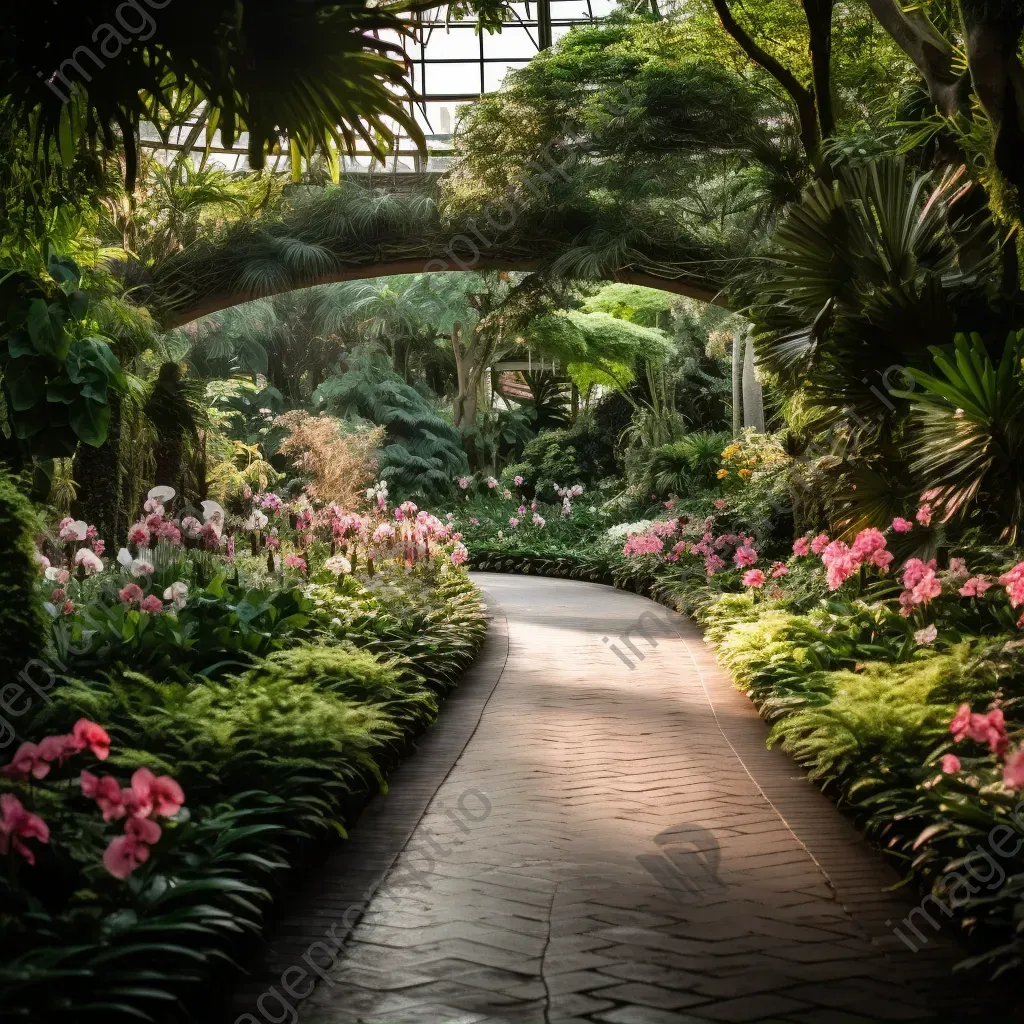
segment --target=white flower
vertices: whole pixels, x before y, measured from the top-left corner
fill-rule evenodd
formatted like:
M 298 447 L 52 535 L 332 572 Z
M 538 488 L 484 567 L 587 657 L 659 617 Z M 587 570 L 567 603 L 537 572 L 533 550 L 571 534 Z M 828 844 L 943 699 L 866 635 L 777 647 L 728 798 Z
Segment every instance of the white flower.
M 176 493 L 174 489 L 168 486 L 162 485 L 156 486 L 148 491 L 147 498 L 165 505 L 173 499 Z
M 188 586 L 185 582 L 177 581 L 166 588 L 163 595 L 164 599 L 171 602 L 179 609 L 184 608 L 187 602 L 189 590 Z
M 60 531 L 59 536 L 61 540 L 66 542 L 81 541 L 86 539 L 88 528 L 88 524 L 81 520 L 65 521 Z
M 261 530 L 266 527 L 269 521 L 267 516 L 259 510 L 255 510 L 244 523 L 244 529 L 251 531 Z
M 122 547 L 119 551 L 116 557 L 117 562 L 125 569 L 130 569 L 133 560 L 133 556 L 127 548 Z
M 342 555 L 335 555 L 328 558 L 324 563 L 324 568 L 336 575 L 349 574 L 353 570 L 349 559 Z
M 146 575 L 152 575 L 155 570 L 153 564 L 141 558 L 134 558 L 129 569 L 132 576 L 138 577 Z
M 91 575 L 94 572 L 99 572 L 103 571 L 104 566 L 101 558 L 88 548 L 81 548 L 75 555 L 75 564 L 83 566 L 87 575 Z
M 225 517 L 225 512 L 222 506 L 218 502 L 210 500 L 205 500 L 201 503 L 205 521 L 213 525 L 218 537 L 222 534 Z
M 70 577 L 68 570 L 57 567 L 48 567 L 45 571 L 44 575 L 46 580 L 51 582 L 55 582 L 62 586 L 67 582 Z

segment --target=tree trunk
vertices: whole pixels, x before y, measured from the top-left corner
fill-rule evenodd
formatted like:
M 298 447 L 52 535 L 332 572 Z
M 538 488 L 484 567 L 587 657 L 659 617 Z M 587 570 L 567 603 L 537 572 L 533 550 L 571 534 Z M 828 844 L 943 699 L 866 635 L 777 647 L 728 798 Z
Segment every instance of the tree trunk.
M 733 333 L 732 362 L 732 431 L 734 437 L 738 437 L 742 430 L 743 424 L 743 403 L 742 380 L 744 328 L 736 328 Z
M 108 549 L 118 545 L 122 538 L 118 514 L 121 489 L 121 432 L 122 422 L 120 397 L 109 392 L 110 417 L 107 440 L 98 448 L 80 442 L 73 463 L 73 474 L 77 489 L 75 508 L 77 517 L 96 526 L 99 536 L 106 542 Z
M 742 372 L 742 398 L 744 427 L 752 427 L 762 434 L 765 430 L 762 386 L 756 374 L 752 329 L 747 329 L 745 341 Z

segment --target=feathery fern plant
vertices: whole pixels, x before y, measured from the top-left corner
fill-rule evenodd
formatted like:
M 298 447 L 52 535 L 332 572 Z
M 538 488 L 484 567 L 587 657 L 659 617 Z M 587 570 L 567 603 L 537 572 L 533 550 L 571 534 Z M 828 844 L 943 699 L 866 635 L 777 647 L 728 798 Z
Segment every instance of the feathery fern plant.
M 430 401 L 377 358 L 365 357 L 354 359 L 345 373 L 328 379 L 313 394 L 314 405 L 346 417 L 357 417 L 386 428 L 386 442 L 378 457 L 381 477 L 388 481 L 391 492 L 397 499 L 416 498 L 431 500 L 450 493 L 458 476 L 468 471 L 468 463 L 459 432 L 439 414 Z

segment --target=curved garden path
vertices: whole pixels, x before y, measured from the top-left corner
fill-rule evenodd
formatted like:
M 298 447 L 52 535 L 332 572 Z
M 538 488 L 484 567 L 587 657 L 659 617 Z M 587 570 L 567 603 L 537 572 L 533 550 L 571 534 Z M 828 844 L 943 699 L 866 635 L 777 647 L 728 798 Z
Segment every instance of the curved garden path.
M 267 981 L 245 992 L 236 1020 L 291 1020 L 281 1002 L 310 1024 L 474 1024 L 478 1022 L 662 1024 L 720 1021 L 840 1022 L 971 1019 L 965 1010 L 951 1010 L 950 961 L 963 954 L 922 924 L 928 942 L 914 955 L 892 932 L 912 907 L 887 891 L 897 877 L 786 755 L 764 749 L 765 725 L 716 663 L 695 626 L 643 597 L 592 584 L 530 577 L 476 574 L 494 616 L 485 651 L 415 755 L 395 774 L 390 795 L 371 804 L 354 834 L 276 937 Z

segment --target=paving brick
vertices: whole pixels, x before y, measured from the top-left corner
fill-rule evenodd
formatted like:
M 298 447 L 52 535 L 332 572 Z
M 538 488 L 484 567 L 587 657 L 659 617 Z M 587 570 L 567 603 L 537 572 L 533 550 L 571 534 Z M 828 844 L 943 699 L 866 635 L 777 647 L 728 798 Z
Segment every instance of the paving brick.
M 391 780 L 390 794 L 371 803 L 342 852 L 332 856 L 272 936 L 267 960 L 278 973 L 334 925 L 346 935 L 353 904 L 363 909 L 330 976 L 299 1009 L 303 1024 L 718 1024 L 779 1021 L 824 1024 L 921 1019 L 942 1020 L 959 997 L 948 970 L 962 950 L 940 936 L 914 958 L 904 955 L 884 921 L 907 916 L 906 897 L 887 891 L 897 876 L 783 753 L 765 748 L 766 726 L 716 663 L 693 625 L 636 595 L 576 582 L 480 575 L 494 615 L 483 655 L 445 706 L 439 721 Z M 601 639 L 619 637 L 646 611 L 659 621 L 658 643 L 630 672 Z M 488 811 L 471 821 L 451 814 L 472 805 Z M 261 989 L 247 985 L 245 1013 Z

